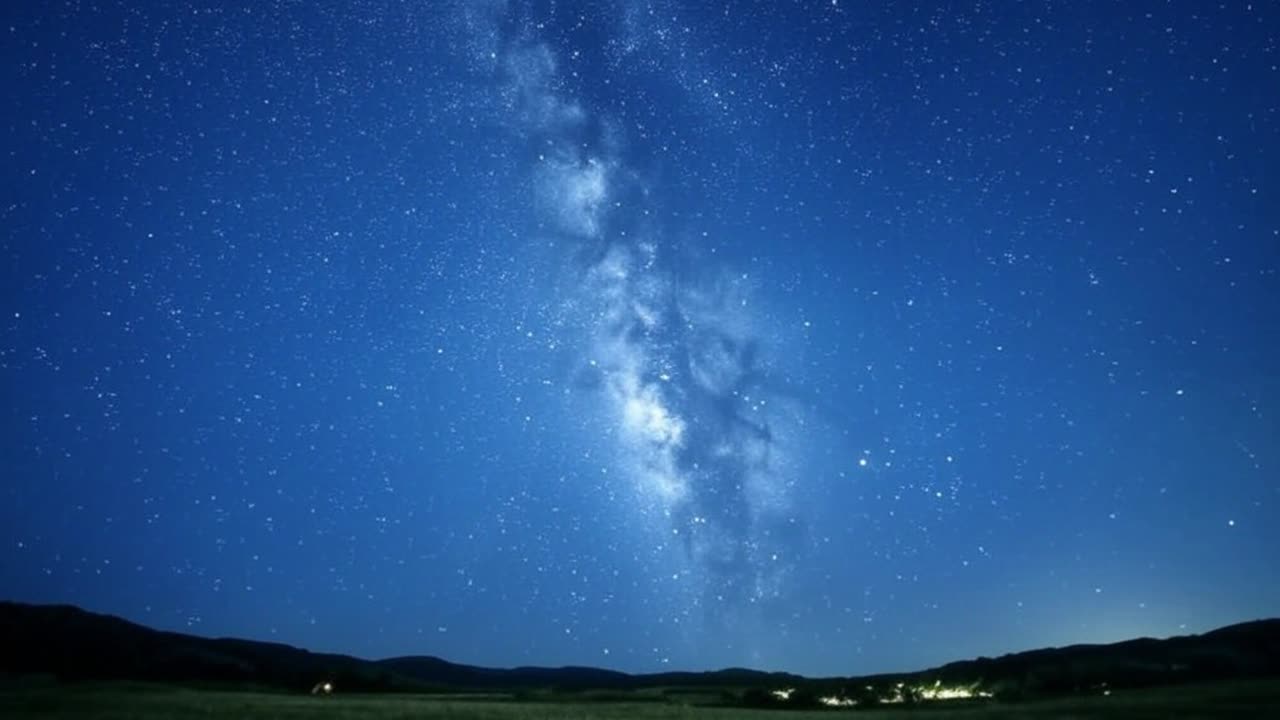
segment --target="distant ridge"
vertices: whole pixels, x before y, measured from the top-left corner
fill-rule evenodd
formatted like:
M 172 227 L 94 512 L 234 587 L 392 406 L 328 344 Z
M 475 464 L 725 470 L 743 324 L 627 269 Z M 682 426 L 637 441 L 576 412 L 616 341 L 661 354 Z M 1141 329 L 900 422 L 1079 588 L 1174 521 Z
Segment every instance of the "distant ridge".
M 543 687 L 566 689 L 609 688 L 625 689 L 671 680 L 676 684 L 755 683 L 771 679 L 780 681 L 799 680 L 799 676 L 739 669 L 700 673 L 668 673 L 653 675 L 636 675 L 590 667 L 522 667 L 503 669 L 457 664 L 434 656 L 408 656 L 373 661 L 345 655 L 316 653 L 283 644 L 231 638 L 209 638 L 152 629 L 114 616 L 95 613 L 70 605 L 39 605 L 0 601 L 0 674 L 49 674 L 65 680 L 132 680 L 190 683 L 233 683 L 292 689 L 312 687 L 319 679 L 328 679 L 344 689 L 355 691 L 407 691 L 513 689 Z
M 250 685 L 303 691 L 323 679 L 349 691 L 518 690 L 528 688 L 549 688 L 562 690 L 631 689 L 650 686 L 751 687 L 807 686 L 816 691 L 840 692 L 842 688 L 901 682 L 983 685 L 1005 695 L 1077 692 L 1098 687 L 1132 687 L 1245 677 L 1280 676 L 1280 619 L 1256 620 L 1203 633 L 1160 640 L 1144 638 L 1103 645 L 1072 645 L 955 662 L 925 671 L 850 678 L 809 678 L 737 668 L 716 671 L 631 674 L 591 667 L 523 667 L 500 669 L 457 664 L 433 656 L 413 656 L 374 661 L 337 654 L 321 654 L 281 644 L 229 638 L 213 639 L 152 629 L 117 617 L 89 612 L 73 606 L 0 602 L 0 673 L 12 675 L 49 674 L 65 680 L 123 680 Z
M 1106 644 L 1081 644 L 1013 653 L 997 657 L 953 662 L 918 675 L 926 675 L 946 683 L 983 682 L 998 689 L 1001 685 L 1036 694 L 1054 694 L 1106 687 L 1139 687 L 1242 678 L 1280 676 L 1280 619 L 1264 619 L 1234 624 L 1196 635 L 1177 636 L 1164 639 L 1140 638 Z

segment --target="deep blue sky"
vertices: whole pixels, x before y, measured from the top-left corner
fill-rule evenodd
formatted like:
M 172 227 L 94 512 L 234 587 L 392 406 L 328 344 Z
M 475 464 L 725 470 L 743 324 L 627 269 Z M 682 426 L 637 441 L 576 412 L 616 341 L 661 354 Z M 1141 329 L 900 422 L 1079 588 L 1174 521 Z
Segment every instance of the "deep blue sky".
M 1280 613 L 1280 177 L 1280 10 L 1274 2 L 667 2 L 9 2 L 3 12 L 0 315 L 0 597 L 75 604 L 167 629 L 265 639 L 370 657 L 425 653 L 484 666 L 590 664 L 634 671 L 738 665 L 830 675 L 890 671 L 1052 644 L 1183 633 Z

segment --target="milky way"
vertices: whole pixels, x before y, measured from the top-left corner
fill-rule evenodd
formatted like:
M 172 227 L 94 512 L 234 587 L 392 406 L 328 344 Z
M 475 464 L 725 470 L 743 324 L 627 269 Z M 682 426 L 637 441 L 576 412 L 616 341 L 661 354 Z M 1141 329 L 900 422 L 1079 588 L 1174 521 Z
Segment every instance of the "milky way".
M 664 221 L 663 194 L 629 161 L 627 148 L 634 142 L 604 108 L 590 107 L 567 91 L 558 49 L 529 32 L 529 22 L 518 22 L 508 38 L 499 29 L 508 10 L 496 5 L 473 11 L 469 23 L 481 38 L 499 37 L 487 61 L 500 98 L 498 121 L 527 141 L 535 160 L 528 171 L 536 206 L 561 248 L 560 261 L 573 270 L 558 289 L 558 322 L 573 327 L 582 337 L 572 383 L 606 405 L 618 466 L 634 485 L 637 510 L 658 520 L 653 527 L 683 549 L 699 591 L 692 600 L 719 614 L 742 612 L 747 605 L 775 599 L 784 590 L 787 573 L 803 546 L 803 523 L 792 496 L 800 463 L 789 455 L 803 414 L 767 386 L 772 351 L 758 329 L 764 319 L 750 278 L 716 262 L 689 264 L 689 253 L 670 237 L 684 231 Z

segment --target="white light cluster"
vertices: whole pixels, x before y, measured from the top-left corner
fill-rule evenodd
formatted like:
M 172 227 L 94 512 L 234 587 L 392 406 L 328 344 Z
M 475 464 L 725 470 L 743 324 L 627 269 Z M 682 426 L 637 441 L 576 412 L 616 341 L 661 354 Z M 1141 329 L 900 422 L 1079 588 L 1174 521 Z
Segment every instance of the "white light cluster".
M 973 686 L 943 686 L 940 681 L 936 681 L 934 685 L 917 687 L 916 691 L 919 697 L 926 700 L 944 700 L 978 698 L 989 698 L 993 695 L 989 692 L 979 690 Z

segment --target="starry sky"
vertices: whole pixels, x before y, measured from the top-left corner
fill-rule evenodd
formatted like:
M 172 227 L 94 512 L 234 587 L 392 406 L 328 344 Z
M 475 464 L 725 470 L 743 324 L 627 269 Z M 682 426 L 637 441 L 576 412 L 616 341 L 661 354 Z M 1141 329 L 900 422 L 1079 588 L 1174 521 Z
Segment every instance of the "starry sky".
M 374 658 L 418 653 L 489 666 L 585 664 L 635 671 L 742 666 L 822 675 L 892 671 L 1049 645 L 1197 632 L 1280 611 L 1280 211 L 1280 8 L 1273 2 L 856 2 L 852 0 L 419 0 L 183 2 L 8 2 L 0 26 L 3 180 L 0 202 L 0 598 L 76 604 L 167 630 L 268 640 Z

